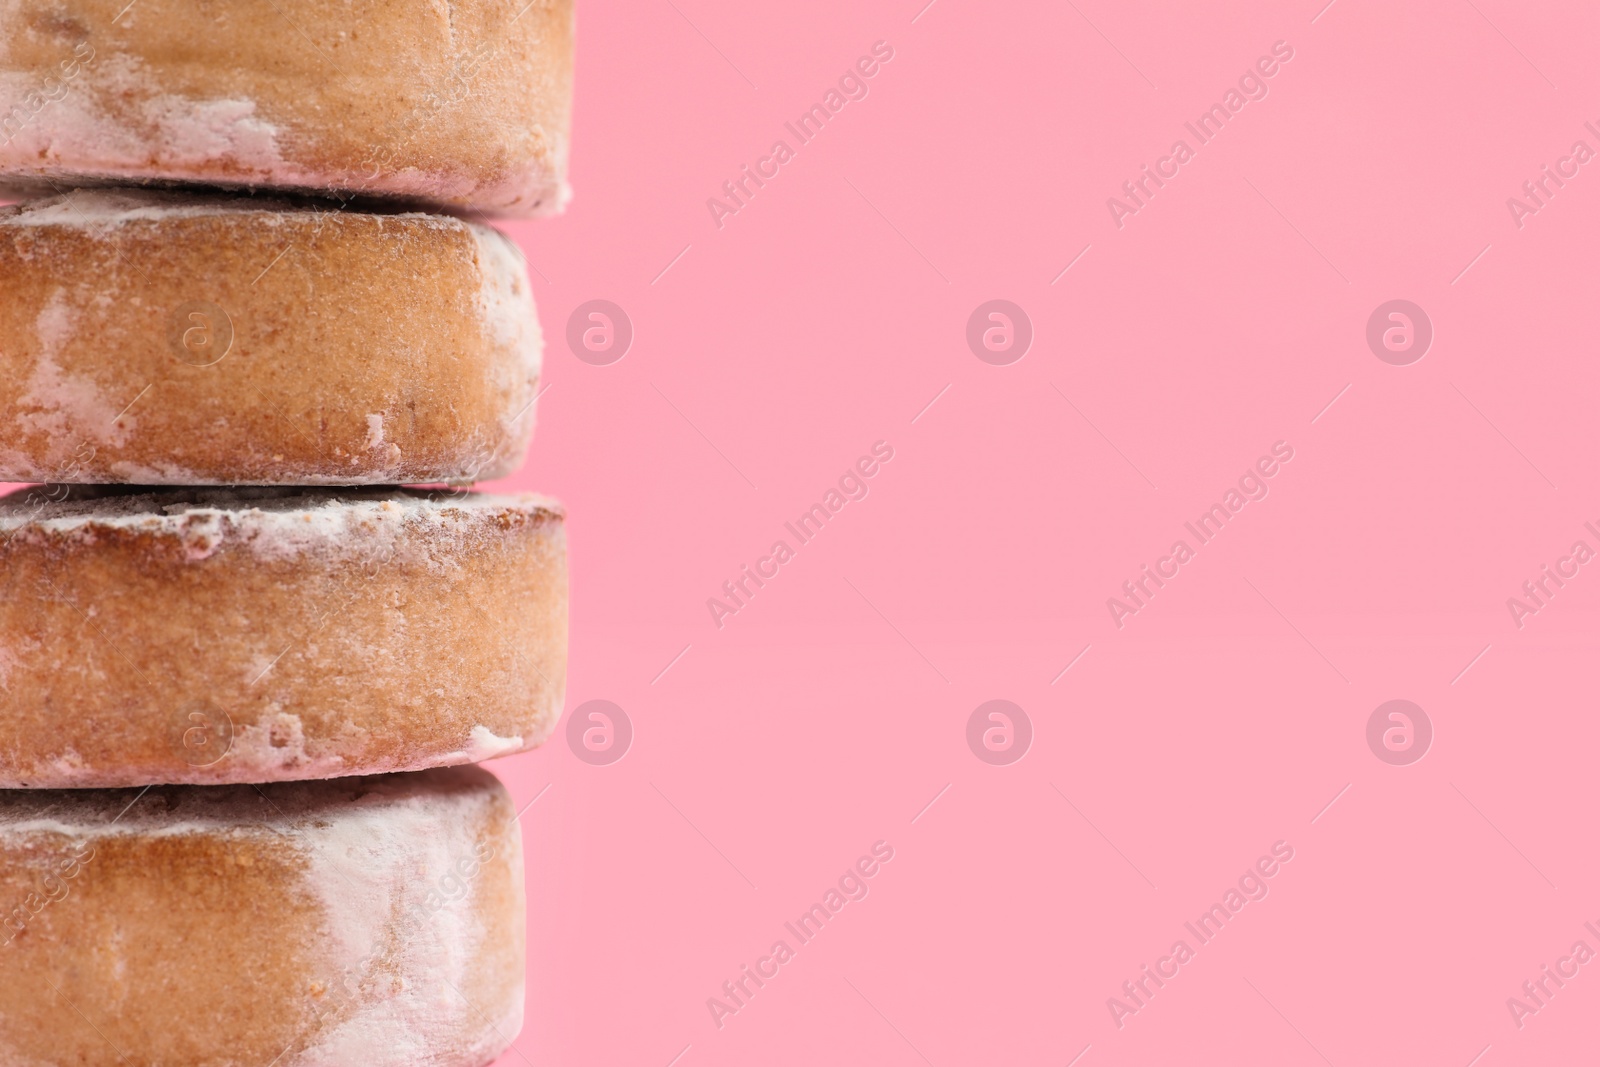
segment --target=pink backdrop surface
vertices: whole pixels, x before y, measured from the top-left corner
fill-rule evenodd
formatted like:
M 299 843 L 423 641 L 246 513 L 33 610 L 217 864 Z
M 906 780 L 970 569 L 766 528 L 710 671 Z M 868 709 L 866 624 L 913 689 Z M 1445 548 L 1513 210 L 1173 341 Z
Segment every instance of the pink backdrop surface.
M 548 346 L 538 429 L 527 468 L 504 486 L 553 493 L 570 508 L 573 629 L 567 719 L 542 750 L 491 764 L 525 805 L 530 913 L 527 1025 L 502 1064 L 1154 1064 L 1549 1064 L 1593 1056 L 1600 992 L 1600 861 L 1593 846 L 1596 639 L 1600 624 L 1600 470 L 1592 314 L 1600 201 L 1600 74 L 1592 60 L 1600 10 L 1581 3 L 1474 0 L 983 5 L 957 0 L 771 5 L 657 0 L 581 8 L 572 206 L 563 217 L 507 227 L 527 254 Z M 787 529 L 878 444 L 893 457 L 843 488 L 823 530 L 804 543 Z M 988 300 L 1009 300 L 1010 348 L 968 344 L 968 320 Z M 816 903 L 830 916 L 809 941 L 787 928 Z M 819 103 L 829 119 L 808 141 L 786 127 Z M 1206 541 L 1187 528 L 1216 503 L 1228 521 Z M 749 566 L 770 575 L 732 600 L 723 589 Z M 1217 903 L 1221 932 L 1190 929 Z M 1222 129 L 1190 130 L 1217 103 Z

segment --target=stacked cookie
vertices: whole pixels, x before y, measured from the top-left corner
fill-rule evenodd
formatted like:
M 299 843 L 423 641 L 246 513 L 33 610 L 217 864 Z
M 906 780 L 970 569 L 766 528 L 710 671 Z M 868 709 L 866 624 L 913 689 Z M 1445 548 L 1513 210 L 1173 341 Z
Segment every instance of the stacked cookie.
M 522 1025 L 525 916 L 517 816 L 502 785 L 472 763 L 538 745 L 560 717 L 565 676 L 567 592 L 563 511 L 548 499 L 472 492 L 467 485 L 515 471 L 531 436 L 542 346 L 521 255 L 483 216 L 541 214 L 563 206 L 571 68 L 571 0 L 274 1 L 209 7 L 167 0 L 10 0 L 0 6 L 0 193 L 27 199 L 0 212 L 0 481 L 43 483 L 0 497 L 0 1065 L 483 1065 L 505 1049 Z

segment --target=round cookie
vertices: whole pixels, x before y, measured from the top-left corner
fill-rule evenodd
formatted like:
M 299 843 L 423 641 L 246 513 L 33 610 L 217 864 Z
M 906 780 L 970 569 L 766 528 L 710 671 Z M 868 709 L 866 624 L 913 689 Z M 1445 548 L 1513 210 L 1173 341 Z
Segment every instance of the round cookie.
M 521 1027 L 524 1001 L 525 907 L 521 845 L 515 810 L 503 785 L 478 767 L 369 778 L 254 786 L 0 792 L 0 1049 L 0 1062 L 38 1067 L 115 1067 L 156 1063 L 174 1067 L 310 1067 L 358 1063 L 368 1067 L 482 1067 L 508 1046 Z
M 218 485 L 454 483 L 506 476 L 520 465 L 532 432 L 542 344 L 523 262 L 513 243 L 493 229 L 442 216 L 319 211 L 277 202 L 119 190 L 86 192 L 0 209 L 0 412 L 0 481 Z
M 565 204 L 572 73 L 572 0 L 348 0 L 337 5 L 308 0 L 202 5 L 173 0 L 0 0 L 0 187 L 31 194 L 89 184 L 186 183 L 392 198 L 443 207 L 519 216 L 559 211 Z
M 409 490 L 178 489 L 138 492 L 57 486 L 15 490 L 0 502 L 0 789 L 266 782 L 398 771 L 472 762 L 534 747 L 552 730 L 563 705 L 567 638 L 567 588 L 564 516 L 558 504 L 538 497 Z

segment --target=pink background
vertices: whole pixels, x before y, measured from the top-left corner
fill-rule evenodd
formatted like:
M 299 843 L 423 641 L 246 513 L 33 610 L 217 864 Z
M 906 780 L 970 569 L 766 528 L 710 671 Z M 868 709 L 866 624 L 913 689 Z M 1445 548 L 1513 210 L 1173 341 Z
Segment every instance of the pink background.
M 1593 320 L 1600 164 L 1590 164 L 1519 230 L 1505 202 L 1600 120 L 1593 6 L 1489 0 L 1234 2 L 1201 5 L 897 3 L 762 5 L 669 0 L 581 10 L 572 206 L 564 217 L 508 227 L 526 251 L 547 336 L 547 393 L 528 467 L 508 485 L 556 494 L 569 506 L 573 581 L 569 710 L 593 698 L 619 703 L 637 731 L 626 758 L 607 767 L 580 763 L 564 738 L 494 765 L 527 810 L 530 961 L 526 1027 L 502 1064 L 1003 1063 L 1549 1064 L 1593 1055 L 1600 963 L 1587 966 L 1519 1030 L 1505 1002 L 1600 924 L 1600 862 L 1592 845 L 1598 566 L 1590 564 L 1519 630 L 1505 602 L 1600 520 Z M 719 631 L 705 605 L 878 439 L 896 451 L 869 487 Z M 1135 617 L 1118 630 L 1105 604 L 1279 439 L 1295 459 Z M 705 202 L 776 139 L 879 39 L 895 54 L 830 124 L 719 230 Z M 1252 101 L 1120 230 L 1105 205 L 1195 119 L 1280 39 L 1295 52 Z M 1172 945 L 1277 840 L 1295 849 L 1269 887 L 1119 1030 L 1106 1002 Z M 877 840 L 895 859 L 735 1015 L 716 1025 L 706 1001 L 756 959 Z M 980 362 L 963 339 L 969 313 L 993 297 L 1024 307 L 1036 334 L 1026 358 L 1007 367 Z M 563 339 L 573 309 L 597 297 L 623 306 L 637 334 L 624 359 L 606 367 L 579 362 Z M 1368 315 L 1395 297 L 1421 304 L 1436 332 L 1425 359 L 1403 368 L 1379 361 L 1364 341 Z M 1025 758 L 1006 767 L 981 763 L 964 739 L 969 714 L 996 697 L 1020 704 L 1036 731 Z M 1436 733 L 1426 759 L 1391 767 L 1367 748 L 1367 717 L 1397 697 L 1422 706 Z

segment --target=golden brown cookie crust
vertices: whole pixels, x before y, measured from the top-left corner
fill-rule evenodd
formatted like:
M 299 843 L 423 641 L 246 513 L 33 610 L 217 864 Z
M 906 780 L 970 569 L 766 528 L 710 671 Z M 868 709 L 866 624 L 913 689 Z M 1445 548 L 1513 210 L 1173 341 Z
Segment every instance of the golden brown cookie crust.
M 162 0 L 0 0 L 0 185 L 47 191 L 92 183 L 177 182 L 389 197 L 445 207 L 519 216 L 559 211 L 565 202 L 572 73 L 572 0 L 274 0 L 254 4 Z
M 375 484 L 456 482 L 503 477 L 521 464 L 533 426 L 541 341 L 521 254 L 497 231 L 449 217 L 320 211 L 246 199 L 122 191 L 89 191 L 0 210 L 0 481 L 108 482 L 142 484 Z
M 530 748 L 544 739 L 559 716 L 564 695 L 567 636 L 567 585 L 564 517 L 559 505 L 539 497 L 397 490 L 175 490 L 120 494 L 63 486 L 16 490 L 0 504 L 0 789 L 283 781 L 408 770 L 471 762 Z
M 382 1067 L 480 1067 L 504 1049 L 520 1028 L 523 1007 L 525 910 L 521 845 L 514 809 L 503 786 L 480 767 L 466 767 L 373 778 L 233 787 L 0 792 L 0 1062 L 45 1067 L 109 1067 L 154 1063 L 178 1067 L 312 1067 L 340 1062 Z

